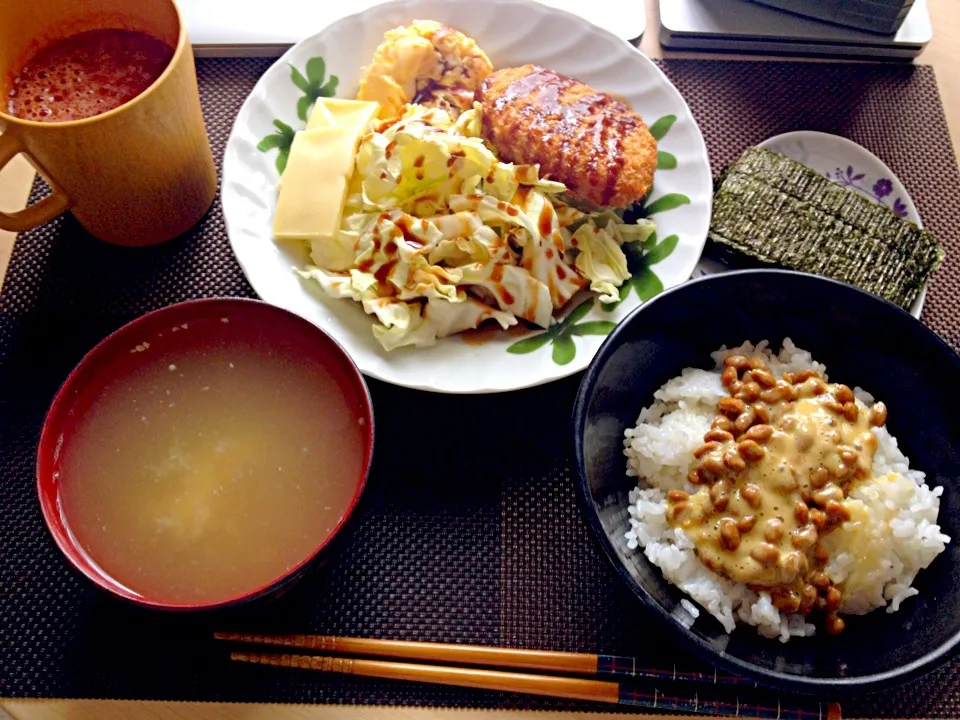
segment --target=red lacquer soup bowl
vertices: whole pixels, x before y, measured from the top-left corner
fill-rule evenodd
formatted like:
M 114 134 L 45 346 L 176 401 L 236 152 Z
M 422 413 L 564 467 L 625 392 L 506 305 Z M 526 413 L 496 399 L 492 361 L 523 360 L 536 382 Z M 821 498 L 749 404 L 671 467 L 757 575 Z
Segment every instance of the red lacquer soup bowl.
M 373 450 L 374 424 L 369 391 L 351 358 L 334 340 L 307 320 L 273 305 L 245 299 L 211 299 L 183 303 L 149 313 L 121 328 L 93 348 L 70 374 L 55 397 L 44 422 L 37 457 L 38 492 L 45 520 L 58 546 L 76 568 L 104 590 L 139 604 L 162 609 L 185 610 L 230 606 L 279 592 L 322 559 L 353 513 L 367 479 Z

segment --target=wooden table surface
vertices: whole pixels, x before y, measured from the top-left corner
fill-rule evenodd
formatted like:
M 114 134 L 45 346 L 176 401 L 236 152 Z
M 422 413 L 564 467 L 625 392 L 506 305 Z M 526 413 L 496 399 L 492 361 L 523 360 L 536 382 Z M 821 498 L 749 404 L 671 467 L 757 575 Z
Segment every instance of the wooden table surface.
M 610 716 L 599 713 L 570 713 L 510 711 L 477 711 L 450 709 L 387 708 L 343 706 L 188 703 L 109 701 L 44 700 L 13 700 L 0 703 L 0 719 L 5 712 L 17 720 L 123 720 L 146 718 L 153 720 L 180 720 L 186 718 L 201 720 L 251 720 L 256 717 L 277 720 L 373 720 L 386 717 L 390 720 L 547 720 L 595 720 Z M 955 149 L 960 148 L 960 47 L 960 3 L 955 0 L 928 0 L 935 37 L 917 62 L 934 66 Z M 32 168 L 20 157 L 0 174 L 0 210 L 11 211 L 24 207 L 34 175 Z M 682 53 L 662 51 L 658 43 L 659 21 L 656 0 L 645 0 L 647 8 L 647 29 L 640 47 L 649 57 L 702 58 L 709 56 L 702 53 Z M 6 268 L 15 238 L 12 234 L 0 231 L 0 283 Z M 738 56 L 724 55 L 725 60 Z

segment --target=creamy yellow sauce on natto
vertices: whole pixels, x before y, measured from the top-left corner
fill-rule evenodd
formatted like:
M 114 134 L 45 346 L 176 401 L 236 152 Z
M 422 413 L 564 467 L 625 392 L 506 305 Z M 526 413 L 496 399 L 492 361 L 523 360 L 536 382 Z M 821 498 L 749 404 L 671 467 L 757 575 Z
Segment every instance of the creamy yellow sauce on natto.
M 842 632 L 845 623 L 838 615 L 844 591 L 825 573 L 831 550 L 822 540 L 855 515 L 846 499 L 856 484 L 872 478 L 872 463 L 878 442 L 871 429 L 886 423 L 887 409 L 881 402 L 869 408 L 856 400 L 849 386 L 829 383 L 812 370 L 773 376 L 762 357 L 732 356 L 725 358 L 721 380 L 729 395 L 717 401 L 717 414 L 701 445 L 693 453 L 695 461 L 687 480 L 698 489 L 691 494 L 677 489 L 668 492 L 666 517 L 671 526 L 682 528 L 694 542 L 697 555 L 708 569 L 758 591 L 768 591 L 774 608 L 790 613 L 823 613 L 828 634 Z
M 708 487 L 702 487 L 690 497 L 691 511 L 680 516 L 680 524 L 695 542 L 702 561 L 733 580 L 753 585 L 772 586 L 796 581 L 805 565 L 801 560 L 789 561 L 790 555 L 806 554 L 803 539 L 795 543 L 796 532 L 809 522 L 799 522 L 795 509 L 805 496 L 824 491 L 842 502 L 845 494 L 835 483 L 818 488 L 811 484 L 811 475 L 821 467 L 834 472 L 843 465 L 842 450 L 856 454 L 850 479 L 869 477 L 877 441 L 871 432 L 866 412 L 860 412 L 856 420 L 851 422 L 823 406 L 832 396 L 824 394 L 818 397 L 811 396 L 771 408 L 770 424 L 774 432 L 765 445 L 765 456 L 738 474 L 724 512 L 715 511 Z M 755 517 L 753 528 L 746 532 L 740 531 L 741 541 L 735 550 L 727 550 L 720 541 L 720 519 L 725 518 L 738 519 Z M 781 552 L 777 563 L 766 566 L 751 555 L 761 544 L 771 544 Z M 726 452 L 736 452 L 736 440 L 723 443 L 712 453 L 721 458 Z

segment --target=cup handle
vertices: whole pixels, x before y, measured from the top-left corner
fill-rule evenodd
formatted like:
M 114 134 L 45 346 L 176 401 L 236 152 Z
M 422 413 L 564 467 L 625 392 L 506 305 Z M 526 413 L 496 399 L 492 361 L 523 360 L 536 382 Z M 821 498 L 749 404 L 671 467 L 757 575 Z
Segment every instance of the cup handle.
M 62 191 L 54 187 L 51 195 L 38 202 L 28 206 L 22 210 L 11 213 L 0 212 L 0 230 L 15 232 L 20 232 L 31 229 L 56 217 L 64 212 L 69 208 L 70 202 Z M 9 133 L 4 133 L 0 138 L 0 171 L 19 153 L 25 152 L 20 142 Z

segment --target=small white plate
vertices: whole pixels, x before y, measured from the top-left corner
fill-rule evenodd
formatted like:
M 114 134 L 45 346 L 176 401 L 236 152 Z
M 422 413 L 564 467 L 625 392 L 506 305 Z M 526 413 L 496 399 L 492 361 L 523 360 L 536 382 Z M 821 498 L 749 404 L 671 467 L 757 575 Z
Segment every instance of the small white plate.
M 922 228 L 922 223 L 917 210 L 905 187 L 888 166 L 866 148 L 844 137 L 815 131 L 795 131 L 772 137 L 760 143 L 760 147 L 784 155 L 813 169 L 830 180 L 892 210 L 897 214 Z M 926 282 L 910 309 L 912 315 L 919 319 L 928 287 Z
M 828 179 L 874 202 L 887 207 L 902 217 L 911 221 L 922 228 L 922 223 L 915 205 L 901 182 L 886 164 L 864 147 L 848 139 L 835 135 L 814 131 L 796 131 L 775 136 L 759 143 L 759 147 L 784 155 L 811 168 Z M 716 263 L 705 258 L 694 275 L 700 275 L 723 271 L 727 267 L 715 267 Z M 912 315 L 919 319 L 928 287 L 926 283 L 910 309 Z
M 450 0 L 395 0 L 334 22 L 318 34 L 295 45 L 263 75 L 243 105 L 227 142 L 223 167 L 222 203 L 230 244 L 250 284 L 262 299 L 305 316 L 339 341 L 366 375 L 407 387 L 450 393 L 500 392 L 534 386 L 569 376 L 586 367 L 611 329 L 642 302 L 658 292 L 688 280 L 703 250 L 711 213 L 712 179 L 703 137 L 685 101 L 663 73 L 631 44 L 577 16 L 530 0 L 486 0 L 480 4 Z M 304 72 L 310 60 L 318 87 L 336 76 L 338 97 L 355 97 L 362 68 L 369 62 L 385 31 L 416 19 L 433 19 L 456 28 L 473 37 L 498 69 L 534 63 L 580 79 L 600 90 L 625 97 L 659 137 L 662 162 L 645 207 L 657 224 L 658 248 L 631 266 L 634 271 L 623 301 L 609 311 L 591 296 L 566 317 L 562 326 L 547 336 L 540 329 L 519 334 L 504 332 L 442 339 L 433 347 L 383 351 L 372 332 L 373 319 L 355 302 L 328 298 L 299 279 L 293 269 L 307 261 L 300 249 L 274 242 L 272 232 L 278 182 L 276 138 L 258 148 L 265 137 L 305 127 L 297 108 L 304 94 L 291 79 L 291 65 Z

